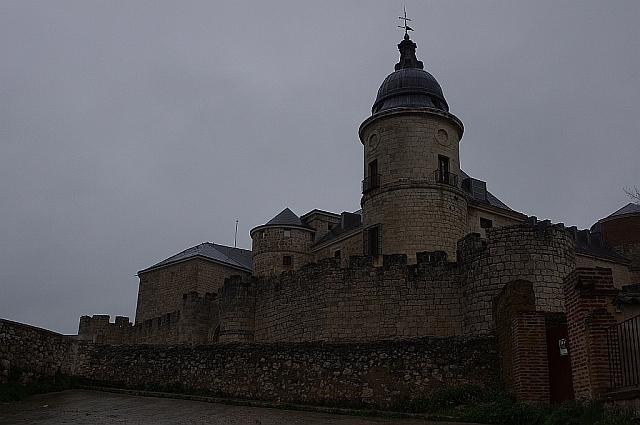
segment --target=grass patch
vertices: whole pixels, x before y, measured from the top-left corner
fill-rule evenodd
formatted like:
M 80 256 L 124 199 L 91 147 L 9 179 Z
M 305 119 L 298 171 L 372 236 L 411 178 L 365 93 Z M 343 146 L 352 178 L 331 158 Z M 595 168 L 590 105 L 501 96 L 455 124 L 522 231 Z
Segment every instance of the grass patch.
M 584 402 L 574 401 L 567 401 L 558 405 L 543 404 L 537 407 L 518 401 L 500 385 L 490 385 L 486 390 L 474 385 L 464 385 L 462 386 L 444 386 L 435 391 L 424 398 L 404 401 L 395 405 L 394 410 L 409 413 L 419 413 L 431 420 L 444 420 L 466 422 L 475 422 L 487 424 L 522 425 L 627 425 L 632 423 L 634 413 L 629 410 L 622 410 L 607 406 L 597 401 Z

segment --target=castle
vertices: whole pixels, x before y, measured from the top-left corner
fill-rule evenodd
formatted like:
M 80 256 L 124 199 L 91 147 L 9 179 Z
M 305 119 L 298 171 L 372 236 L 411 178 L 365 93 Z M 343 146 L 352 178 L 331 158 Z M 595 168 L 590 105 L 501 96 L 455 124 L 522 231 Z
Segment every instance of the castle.
M 110 323 L 108 315 L 83 316 L 80 320 L 78 339 L 109 344 L 139 343 L 154 344 L 240 342 L 302 342 L 306 341 L 355 342 L 426 337 L 482 336 L 500 332 L 500 319 L 515 305 L 526 305 L 526 310 L 549 318 L 567 315 L 566 282 L 587 269 L 608 270 L 605 274 L 617 291 L 640 283 L 640 205 L 629 204 L 585 230 L 543 221 L 512 210 L 489 191 L 486 183 L 463 173 L 459 158 L 459 144 L 464 132 L 462 121 L 452 114 L 439 84 L 416 57 L 416 45 L 406 34 L 398 46 L 401 58 L 380 86 L 370 116 L 360 125 L 359 135 L 364 151 L 361 210 L 338 214 L 315 209 L 299 217 L 287 208 L 269 221 L 251 230 L 252 251 L 206 243 L 195 246 L 141 271 L 135 323 L 123 316 Z M 637 311 L 608 304 L 607 309 L 621 321 Z

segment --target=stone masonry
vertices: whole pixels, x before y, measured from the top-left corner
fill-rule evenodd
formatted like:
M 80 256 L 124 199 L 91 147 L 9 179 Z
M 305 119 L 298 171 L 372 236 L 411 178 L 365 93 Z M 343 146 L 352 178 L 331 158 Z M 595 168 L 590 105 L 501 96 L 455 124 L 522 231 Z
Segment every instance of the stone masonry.
M 52 376 L 59 372 L 69 374 L 74 374 L 77 345 L 75 338 L 39 328 L 6 320 L 0 318 L 0 384 L 7 382 L 10 376 L 18 372 L 19 376 L 13 377 L 24 384 L 44 376 Z

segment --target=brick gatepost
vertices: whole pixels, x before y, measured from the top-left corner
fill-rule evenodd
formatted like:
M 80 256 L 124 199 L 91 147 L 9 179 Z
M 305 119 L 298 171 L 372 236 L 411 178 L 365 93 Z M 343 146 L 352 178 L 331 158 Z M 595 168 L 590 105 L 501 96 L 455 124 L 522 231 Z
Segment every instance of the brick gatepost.
M 565 278 L 564 293 L 573 376 L 573 382 L 576 398 L 589 399 L 599 398 L 609 387 L 609 370 L 606 329 L 616 324 L 614 316 L 607 311 L 606 307 L 612 297 L 618 294 L 614 287 L 611 268 L 577 268 Z
M 496 330 L 500 346 L 500 355 L 503 381 L 508 389 L 513 392 L 518 400 L 536 403 L 550 400 L 549 373 L 547 355 L 545 313 L 535 311 L 535 296 L 532 283 L 524 280 L 517 280 L 507 284 L 494 304 L 494 318 L 496 325 Z

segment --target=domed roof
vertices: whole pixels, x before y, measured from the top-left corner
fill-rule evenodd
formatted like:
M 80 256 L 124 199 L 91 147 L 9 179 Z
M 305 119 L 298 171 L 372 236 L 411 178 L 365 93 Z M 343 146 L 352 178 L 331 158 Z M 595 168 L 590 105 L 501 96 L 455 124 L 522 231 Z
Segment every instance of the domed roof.
M 372 108 L 372 114 L 395 108 L 425 108 L 436 109 L 448 112 L 449 108 L 439 84 L 431 74 L 423 70 L 423 63 L 417 60 L 415 53 L 416 46 L 406 34 L 404 39 L 398 46 L 401 55 L 399 63 L 395 65 L 395 71 L 386 77 L 378 91 L 376 100 Z

